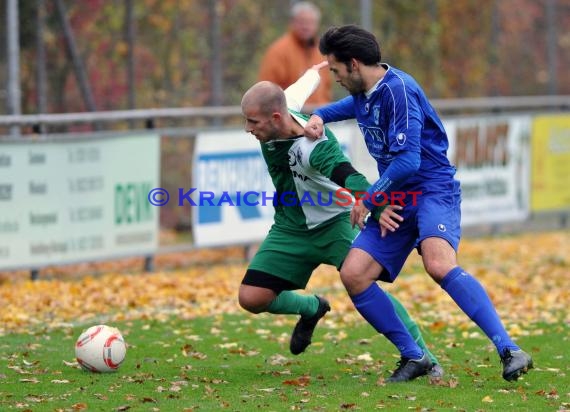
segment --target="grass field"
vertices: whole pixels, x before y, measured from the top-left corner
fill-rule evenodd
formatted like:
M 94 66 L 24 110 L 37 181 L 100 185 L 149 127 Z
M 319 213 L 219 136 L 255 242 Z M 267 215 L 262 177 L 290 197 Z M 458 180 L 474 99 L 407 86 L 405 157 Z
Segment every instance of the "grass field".
M 289 411 L 392 410 L 411 411 L 563 411 L 570 410 L 569 255 L 570 233 L 554 232 L 464 241 L 461 254 L 462 265 L 470 269 L 487 288 L 512 337 L 533 356 L 536 368 L 517 382 L 508 383 L 501 378 L 501 366 L 493 347 L 437 286 L 427 279 L 416 256 L 411 258 L 398 282 L 386 287 L 400 299 L 422 327 L 428 345 L 439 358 L 447 374 L 440 382 L 421 378 L 409 383 L 385 384 L 397 360 L 396 351 L 356 314 L 341 286 L 335 270 L 327 266 L 317 270 L 307 289 L 328 296 L 333 309 L 319 325 L 312 344 L 305 353 L 295 357 L 288 352 L 288 341 L 296 317 L 246 314 L 238 308 L 234 298 L 246 263 L 199 266 L 180 271 L 149 274 L 108 273 L 97 277 L 80 277 L 76 279 L 9 282 L 0 284 L 0 410 L 41 411 L 221 411 Z M 92 374 L 80 370 L 74 360 L 74 342 L 84 328 L 97 323 L 107 323 L 119 327 L 129 345 L 126 361 L 115 374 Z
M 421 378 L 405 384 L 385 384 L 384 380 L 395 365 L 395 353 L 385 340 L 361 322 L 355 325 L 340 324 L 332 317 L 319 328 L 312 346 L 302 356 L 288 354 L 288 338 L 294 322 L 278 321 L 266 315 L 252 319 L 247 314 L 201 318 L 186 322 L 175 317 L 161 320 L 142 320 L 118 323 L 129 344 L 127 359 L 117 373 L 95 374 L 81 371 L 74 362 L 73 344 L 81 328 L 64 328 L 56 331 L 4 336 L 0 349 L 0 410 L 15 409 L 37 411 L 70 410 L 210 411 L 363 410 L 477 410 L 556 411 L 570 409 L 567 325 L 538 325 L 520 343 L 532 353 L 537 367 L 517 382 L 509 383 L 501 379 L 498 358 L 485 339 L 474 329 L 456 330 L 450 327 L 427 333 L 426 337 L 448 374 L 439 382 Z

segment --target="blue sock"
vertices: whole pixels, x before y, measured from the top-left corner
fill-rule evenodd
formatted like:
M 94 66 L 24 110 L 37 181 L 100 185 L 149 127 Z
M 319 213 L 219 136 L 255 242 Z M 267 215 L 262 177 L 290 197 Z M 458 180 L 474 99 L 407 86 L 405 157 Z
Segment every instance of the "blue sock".
M 499 354 L 502 354 L 505 348 L 516 350 L 520 349 L 511 339 L 507 333 L 496 311 L 494 306 L 482 285 L 472 276 L 466 272 L 460 267 L 456 267 L 449 272 L 443 279 L 440 286 L 447 292 L 456 303 L 483 331 L 495 345 Z
M 350 298 L 359 312 L 378 332 L 386 336 L 398 349 L 403 357 L 414 359 L 420 359 L 424 355 L 422 350 L 417 344 L 397 315 L 393 305 L 388 297 L 376 283 L 372 283 L 366 290 Z

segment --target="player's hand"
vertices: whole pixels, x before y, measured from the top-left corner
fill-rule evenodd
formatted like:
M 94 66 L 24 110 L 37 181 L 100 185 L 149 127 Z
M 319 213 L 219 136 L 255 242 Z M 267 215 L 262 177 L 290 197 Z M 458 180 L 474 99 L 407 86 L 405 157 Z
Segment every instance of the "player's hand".
M 385 237 L 389 232 L 395 232 L 399 227 L 398 222 L 402 222 L 405 219 L 396 212 L 400 211 L 404 208 L 399 205 L 388 205 L 382 212 L 379 219 L 379 223 L 381 232 L 381 237 Z
M 353 229 L 357 224 L 361 230 L 364 226 L 364 221 L 369 212 L 366 206 L 362 202 L 358 201 L 357 202 L 351 211 L 350 216 L 350 221 Z
M 328 62 L 329 61 L 325 60 L 320 63 L 316 64 L 311 67 L 311 69 L 319 71 L 321 69 L 327 66 L 328 66 Z
M 323 135 L 324 127 L 324 123 L 322 119 L 317 115 L 313 114 L 309 119 L 304 129 L 304 135 L 308 138 L 314 140 L 318 139 Z

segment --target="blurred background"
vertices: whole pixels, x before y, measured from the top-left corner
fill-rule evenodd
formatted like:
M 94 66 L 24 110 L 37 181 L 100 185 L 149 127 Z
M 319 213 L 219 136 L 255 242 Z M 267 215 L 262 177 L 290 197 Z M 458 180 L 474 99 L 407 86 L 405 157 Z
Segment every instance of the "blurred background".
M 143 254 L 150 270 L 155 253 L 187 249 L 254 243 L 262 238 L 271 216 L 262 211 L 255 216 L 265 222 L 254 231 L 248 213 L 238 210 L 208 212 L 185 203 L 150 209 L 146 197 L 152 187 L 163 187 L 173 196 L 181 188 L 197 187 L 229 191 L 266 188 L 264 165 L 249 158 L 256 145 L 246 145 L 239 105 L 243 92 L 257 80 L 259 64 L 268 46 L 287 30 L 292 1 L 222 0 L 3 0 L 0 10 L 0 79 L 0 212 L 0 269 L 30 269 L 35 272 L 48 265 Z M 464 184 L 464 222 L 472 231 L 556 227 L 567 227 L 570 199 L 567 182 L 570 178 L 570 75 L 570 0 L 314 0 L 322 12 L 320 34 L 332 25 L 358 24 L 375 33 L 381 45 L 383 61 L 407 71 L 419 81 L 446 122 L 451 142 L 450 155 Z M 357 167 L 374 180 L 374 172 L 354 125 L 340 125 L 338 131 Z M 333 97 L 342 98 L 346 90 L 334 85 Z M 251 237 L 229 236 L 229 232 L 250 233 Z M 207 235 L 197 235 L 197 226 L 206 230 Z M 240 155 L 245 164 L 233 162 Z
M 4 0 L 0 12 L 0 20 L 7 23 L 0 32 L 0 44 L 6 44 L 9 30 L 19 30 L 19 70 L 22 113 L 60 113 L 93 110 L 120 110 L 137 108 L 238 105 L 243 92 L 255 81 L 260 60 L 267 46 L 287 29 L 290 1 L 269 0 L 262 2 L 251 0 L 80 0 Z M 315 0 L 322 12 L 321 33 L 330 25 L 359 24 L 373 31 L 380 41 L 384 60 L 413 74 L 425 88 L 431 98 L 444 98 L 570 94 L 570 77 L 567 73 L 570 62 L 570 0 L 564 0 L 367 0 Z M 7 113 L 7 86 L 8 64 L 6 47 L 0 49 L 0 112 Z M 18 22 L 8 19 L 6 15 L 10 3 L 17 4 Z M 343 96 L 344 90 L 335 87 L 336 97 Z

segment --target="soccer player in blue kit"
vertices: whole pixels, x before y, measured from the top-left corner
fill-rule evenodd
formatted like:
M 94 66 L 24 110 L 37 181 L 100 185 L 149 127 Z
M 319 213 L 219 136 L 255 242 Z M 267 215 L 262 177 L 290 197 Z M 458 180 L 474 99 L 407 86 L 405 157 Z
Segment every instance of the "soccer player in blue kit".
M 455 302 L 482 330 L 495 345 L 503 365 L 503 378 L 509 381 L 516 380 L 533 366 L 532 358 L 511 340 L 485 290 L 475 278 L 458 265 L 456 256 L 460 238 L 460 183 L 454 179 L 455 169 L 447 159 L 448 139 L 441 121 L 419 85 L 409 74 L 381 62 L 381 54 L 378 42 L 373 34 L 357 26 L 349 25 L 329 29 L 320 40 L 319 47 L 338 83 L 349 91 L 351 95 L 314 111 L 305 128 L 305 136 L 315 139 L 322 135 L 324 124 L 348 119 L 356 119 L 370 153 L 377 163 L 380 177 L 369 189 L 362 201 L 351 210 L 351 223 L 363 229 L 355 239 L 341 269 L 341 278 L 357 310 L 379 332 L 385 335 L 400 351 L 401 359 L 389 381 L 409 381 L 428 372 L 431 363 L 396 317 L 392 305 L 376 281 L 394 282 L 412 249 L 417 248 L 427 272 L 450 296 Z M 397 201 L 385 207 L 378 220 L 369 218 L 363 222 L 369 211 L 396 192 L 420 192 L 415 197 L 406 199 L 403 208 Z

